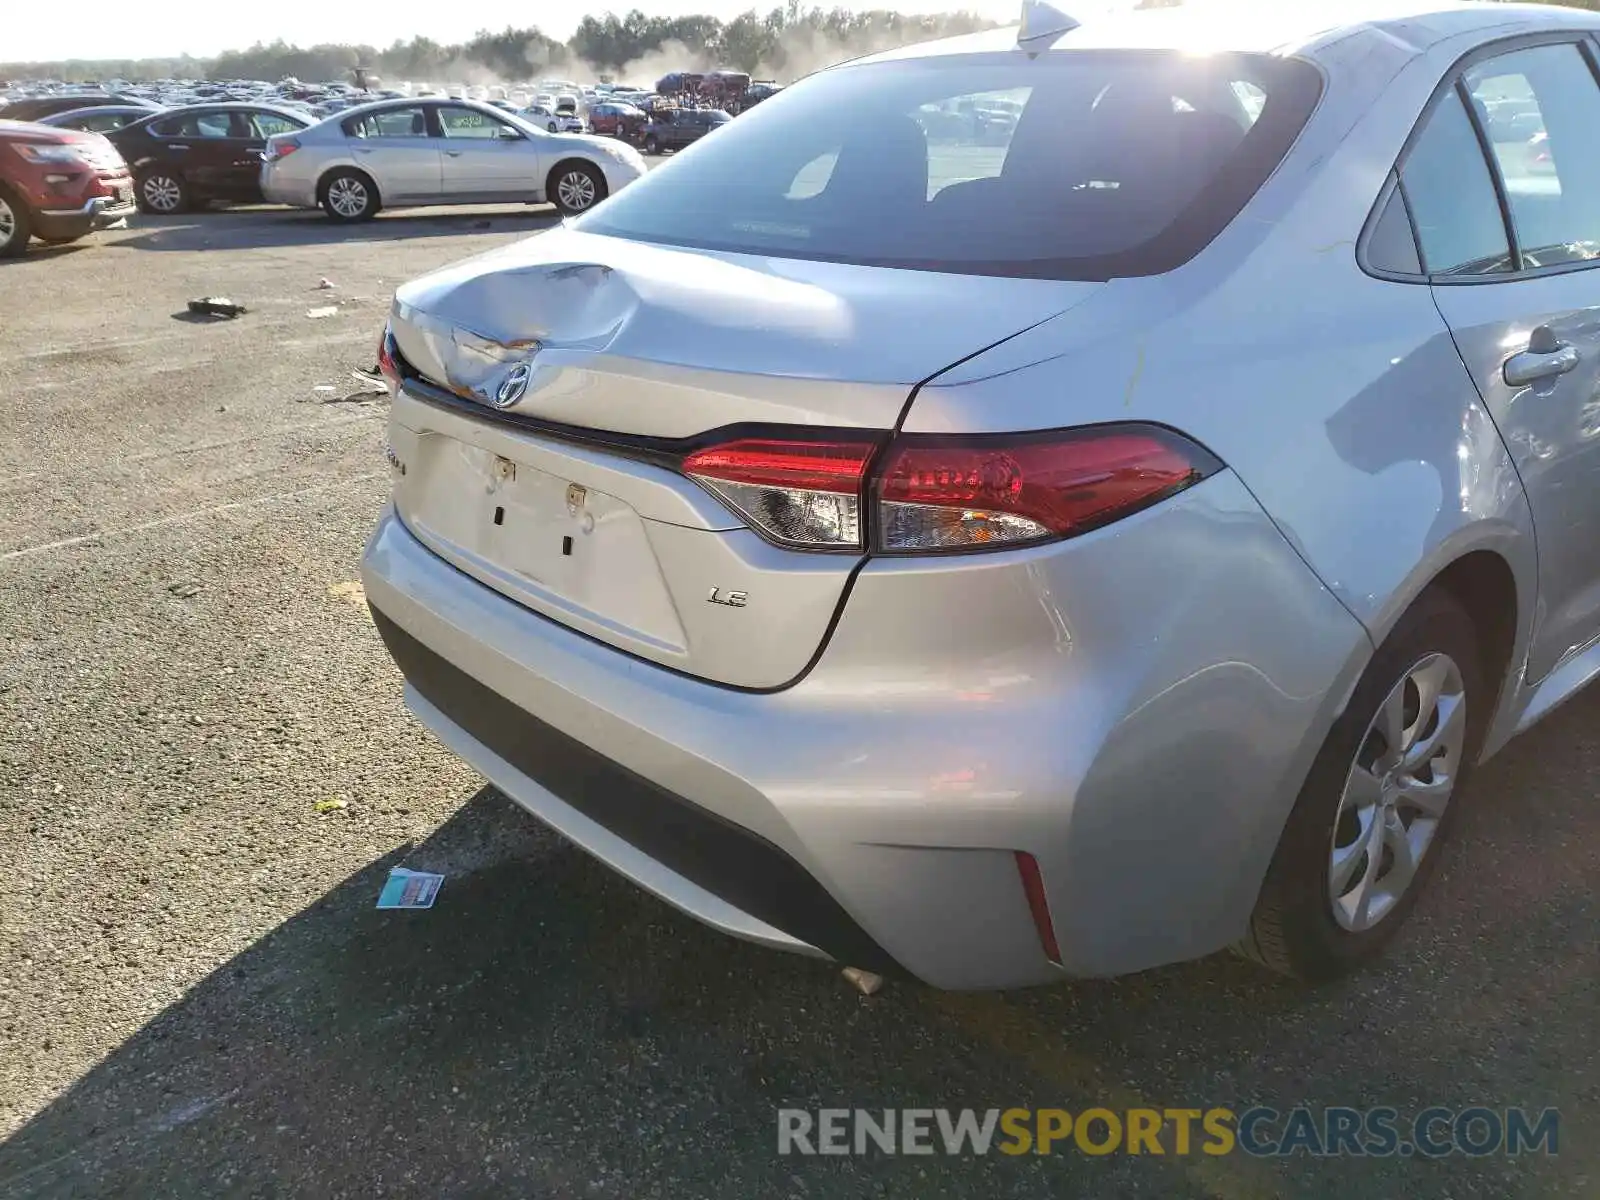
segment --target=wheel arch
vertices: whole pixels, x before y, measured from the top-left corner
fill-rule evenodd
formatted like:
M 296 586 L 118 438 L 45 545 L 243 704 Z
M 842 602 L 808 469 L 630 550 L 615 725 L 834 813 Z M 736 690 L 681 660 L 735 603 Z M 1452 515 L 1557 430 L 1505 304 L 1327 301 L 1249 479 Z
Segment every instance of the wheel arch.
M 1482 756 L 1488 758 L 1509 740 L 1524 691 L 1524 671 L 1537 609 L 1537 559 L 1531 529 L 1504 527 L 1497 522 L 1484 528 L 1466 526 L 1434 549 L 1368 624 L 1373 644 L 1380 645 L 1403 616 L 1427 592 L 1442 589 L 1466 609 L 1479 633 L 1484 675 L 1495 690 Z

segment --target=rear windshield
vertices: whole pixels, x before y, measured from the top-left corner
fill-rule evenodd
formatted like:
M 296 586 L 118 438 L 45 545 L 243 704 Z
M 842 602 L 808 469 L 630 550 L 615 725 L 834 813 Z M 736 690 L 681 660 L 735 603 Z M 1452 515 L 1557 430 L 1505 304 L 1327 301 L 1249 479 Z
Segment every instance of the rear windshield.
M 1320 75 L 1305 62 L 1250 55 L 1185 56 L 1166 52 L 1061 52 L 1028 60 L 1021 52 L 902 60 L 833 69 L 783 90 L 576 223 L 587 231 L 670 245 L 849 263 L 980 274 L 1089 279 L 1160 273 L 1184 263 L 1219 233 L 1276 167 L 1310 114 L 1320 93 Z

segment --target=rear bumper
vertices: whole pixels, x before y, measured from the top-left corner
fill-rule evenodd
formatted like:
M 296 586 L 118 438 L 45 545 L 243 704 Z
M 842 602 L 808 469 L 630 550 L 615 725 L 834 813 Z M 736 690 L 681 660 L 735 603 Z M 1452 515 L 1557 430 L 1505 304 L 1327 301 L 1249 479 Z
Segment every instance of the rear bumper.
M 805 869 L 772 843 L 693 804 L 624 767 L 506 700 L 446 661 L 374 608 L 374 623 L 407 681 L 409 704 L 465 759 L 510 794 L 547 793 L 538 812 L 560 811 L 559 827 L 590 851 L 635 877 L 656 876 L 654 890 L 679 898 L 690 911 L 727 932 L 783 949 L 814 953 L 820 946 L 837 959 L 883 971 L 896 966 Z
M 259 178 L 259 188 L 264 202 L 300 208 L 317 208 L 318 204 L 315 180 L 302 180 L 287 176 L 264 166 Z
M 895 965 L 940 988 L 1001 987 L 1137 970 L 1216 951 L 1241 936 L 1284 820 L 1324 733 L 1372 649 L 1361 628 L 1309 571 L 1230 473 L 1115 526 L 1053 547 L 965 559 L 872 561 L 861 572 L 823 654 L 807 676 L 781 693 L 736 692 L 645 663 L 528 611 L 432 555 L 390 511 L 372 536 L 362 568 L 368 599 L 407 680 L 407 704 L 442 740 L 525 808 L 631 879 L 712 926 L 751 940 L 865 966 Z M 1016 850 L 1038 861 L 1062 958 L 1047 959 L 1017 871 Z

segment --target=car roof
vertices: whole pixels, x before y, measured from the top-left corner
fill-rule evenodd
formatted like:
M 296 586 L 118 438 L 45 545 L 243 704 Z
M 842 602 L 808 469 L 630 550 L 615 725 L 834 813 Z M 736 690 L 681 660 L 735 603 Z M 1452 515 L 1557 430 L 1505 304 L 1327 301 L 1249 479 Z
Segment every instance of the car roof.
M 1502 3 L 1489 0 L 1188 0 L 1184 5 L 1101 14 L 1085 2 L 1079 25 L 1050 43 L 1049 51 L 1128 49 L 1197 52 L 1250 52 L 1318 58 L 1319 52 L 1361 32 L 1370 32 L 1414 54 L 1424 53 L 1435 44 L 1462 34 L 1600 28 L 1600 13 L 1537 3 Z M 864 62 L 1005 51 L 1016 47 L 1017 26 L 892 50 L 853 61 Z M 1059 0 L 1054 7 L 1071 15 L 1075 0 Z
M 147 106 L 124 104 L 113 104 L 111 105 L 91 106 L 66 110 L 49 116 L 45 121 L 57 121 L 85 115 L 107 116 L 122 113 L 140 113 L 141 118 L 163 114 L 167 110 L 159 109 L 152 109 Z
M 151 116 L 166 116 L 181 115 L 194 111 L 268 111 L 288 116 L 304 119 L 304 113 L 272 103 L 249 101 L 197 101 L 190 103 L 152 112 Z

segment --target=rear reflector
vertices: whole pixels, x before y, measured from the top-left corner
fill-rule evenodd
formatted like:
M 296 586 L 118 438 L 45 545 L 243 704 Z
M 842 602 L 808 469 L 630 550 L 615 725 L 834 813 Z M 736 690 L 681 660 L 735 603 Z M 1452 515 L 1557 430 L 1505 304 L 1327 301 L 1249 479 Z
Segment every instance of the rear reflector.
M 1039 867 L 1034 857 L 1027 852 L 1017 851 L 1015 857 L 1025 896 L 1044 952 L 1051 961 L 1059 965 L 1062 960 Z
M 879 548 L 891 551 L 974 550 L 1056 539 L 1083 533 L 1141 509 L 1205 477 L 1220 465 L 1205 450 L 1164 428 L 1139 425 L 1105 425 L 1044 434 L 960 438 L 904 436 L 892 445 L 880 473 L 877 491 Z
M 783 545 L 814 549 L 862 549 L 861 501 L 867 466 L 877 446 L 874 442 L 741 439 L 693 452 L 683 460 L 682 470 L 752 523 L 764 536 Z

